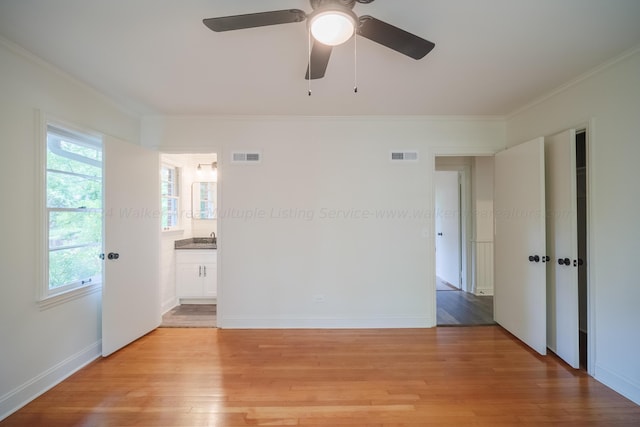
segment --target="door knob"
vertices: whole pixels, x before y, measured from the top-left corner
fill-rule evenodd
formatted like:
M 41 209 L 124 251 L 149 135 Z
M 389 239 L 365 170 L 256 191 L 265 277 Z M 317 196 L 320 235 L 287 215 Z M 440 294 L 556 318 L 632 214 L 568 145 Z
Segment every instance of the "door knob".
M 544 256 L 543 255 L 542 260 L 543 263 L 548 262 L 550 261 L 550 257 L 548 256 Z
M 540 261 L 540 257 L 537 255 L 533 256 L 529 256 L 529 261 L 532 262 L 538 262 Z
M 107 256 L 108 259 L 111 260 L 117 260 L 119 258 L 119 254 L 117 253 L 110 252 Z

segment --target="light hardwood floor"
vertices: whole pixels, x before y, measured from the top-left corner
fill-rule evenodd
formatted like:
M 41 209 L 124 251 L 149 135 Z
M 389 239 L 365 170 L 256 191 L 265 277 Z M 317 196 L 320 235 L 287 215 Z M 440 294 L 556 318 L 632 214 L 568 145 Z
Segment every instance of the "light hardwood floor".
M 98 360 L 0 423 L 0 427 L 17 426 L 259 426 L 510 426 L 514 425 L 635 426 L 640 425 L 640 408 L 581 372 L 570 369 L 553 356 L 541 357 L 530 351 L 498 326 L 396 330 L 272 330 L 158 329 L 108 358 Z

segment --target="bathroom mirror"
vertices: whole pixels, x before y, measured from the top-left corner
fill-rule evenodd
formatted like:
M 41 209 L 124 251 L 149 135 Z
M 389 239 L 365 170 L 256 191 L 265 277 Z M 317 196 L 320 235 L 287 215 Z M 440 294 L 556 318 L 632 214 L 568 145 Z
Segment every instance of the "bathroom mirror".
M 217 189 L 216 182 L 194 182 L 192 185 L 192 219 L 216 219 L 216 213 Z

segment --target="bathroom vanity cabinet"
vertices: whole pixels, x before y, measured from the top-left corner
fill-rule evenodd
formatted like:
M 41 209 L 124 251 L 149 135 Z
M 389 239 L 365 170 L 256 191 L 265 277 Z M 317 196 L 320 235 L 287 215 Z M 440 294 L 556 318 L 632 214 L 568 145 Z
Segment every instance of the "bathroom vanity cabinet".
M 186 249 L 184 250 L 176 250 L 176 291 L 178 299 L 212 299 L 217 297 L 217 273 L 216 250 L 212 249 Z

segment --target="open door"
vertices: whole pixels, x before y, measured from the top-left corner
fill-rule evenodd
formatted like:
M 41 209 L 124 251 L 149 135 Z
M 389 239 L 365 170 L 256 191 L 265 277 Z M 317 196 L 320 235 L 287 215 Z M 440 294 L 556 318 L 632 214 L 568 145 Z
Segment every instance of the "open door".
M 547 272 L 547 347 L 574 368 L 579 368 L 579 323 L 578 268 L 579 263 L 577 241 L 577 205 L 576 160 L 575 150 L 576 144 L 576 133 L 574 128 L 545 139 L 546 198 L 547 208 L 547 253 L 551 259 Z
M 525 343 L 541 354 L 546 354 L 547 345 L 546 332 L 546 280 L 545 193 L 544 139 L 539 138 L 505 150 L 495 155 L 494 209 L 495 225 L 494 238 L 495 264 L 494 315 L 495 321 Z
M 160 220 L 159 159 L 158 154 L 142 147 L 109 137 L 104 144 L 105 175 L 105 261 L 102 306 L 102 355 L 107 356 L 123 347 L 159 326 L 161 320 L 159 294 L 159 250 Z
M 459 173 L 455 171 L 435 171 L 435 193 L 436 215 L 435 221 L 436 233 L 436 274 L 439 278 L 456 287 L 461 289 L 461 262 L 460 227 L 460 194 Z

